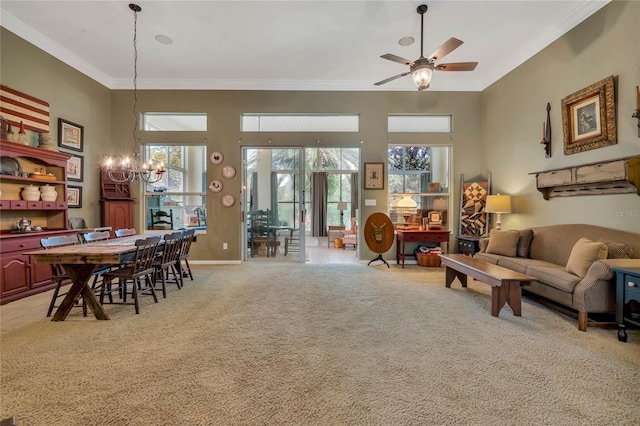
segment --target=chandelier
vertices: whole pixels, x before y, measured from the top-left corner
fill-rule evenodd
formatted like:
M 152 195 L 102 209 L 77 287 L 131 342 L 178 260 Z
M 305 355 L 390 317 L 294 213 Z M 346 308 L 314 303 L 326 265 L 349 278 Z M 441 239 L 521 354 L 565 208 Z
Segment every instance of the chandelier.
M 118 166 L 114 166 L 114 161 L 111 157 L 106 160 L 106 166 L 109 178 L 115 182 L 127 182 L 156 183 L 161 179 L 165 171 L 163 162 L 155 164 L 150 160 L 148 163 L 141 161 L 139 140 L 137 137 L 137 119 L 138 121 L 137 109 L 137 14 L 142 10 L 140 6 L 132 3 L 128 6 L 134 13 L 134 34 L 133 38 L 134 56 L 134 73 L 133 84 L 134 88 L 133 92 L 134 96 L 133 111 L 134 119 L 133 134 L 133 153 L 129 156 L 125 156 Z

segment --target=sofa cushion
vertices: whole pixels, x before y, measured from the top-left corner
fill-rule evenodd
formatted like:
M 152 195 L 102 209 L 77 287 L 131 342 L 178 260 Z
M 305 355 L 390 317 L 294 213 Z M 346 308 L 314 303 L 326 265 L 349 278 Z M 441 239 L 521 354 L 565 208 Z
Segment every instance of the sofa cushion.
M 502 256 L 494 254 L 492 254 L 484 252 L 477 252 L 473 257 L 480 260 L 493 264 L 497 264 L 498 262 L 502 257 Z
M 633 248 L 625 244 L 611 241 L 605 241 L 599 240 L 607 245 L 608 252 L 607 257 L 609 259 L 628 259 L 632 257 L 633 252 Z
M 608 250 L 607 245 L 602 242 L 595 242 L 585 238 L 580 238 L 574 245 L 571 251 L 569 259 L 565 268 L 567 272 L 572 273 L 582 278 L 586 275 L 588 270 L 593 262 L 607 258 Z
M 569 293 L 573 292 L 574 288 L 582 279 L 574 274 L 568 272 L 562 267 L 557 265 L 551 266 L 534 266 L 527 268 L 526 274 L 537 278 L 541 282 Z
M 556 267 L 558 266 L 545 261 L 534 259 L 515 257 L 516 258 L 506 257 L 499 257 L 497 265 L 506 268 L 525 274 L 528 268 L 532 266 L 543 266 Z
M 519 236 L 519 232 L 515 230 L 504 231 L 498 230 L 491 230 L 489 241 L 486 251 L 487 253 L 500 255 L 514 257 L 516 256 Z
M 524 229 L 519 231 L 519 237 L 517 247 L 517 256 L 520 257 L 527 258 L 529 255 L 529 248 L 533 237 L 533 233 L 532 229 Z

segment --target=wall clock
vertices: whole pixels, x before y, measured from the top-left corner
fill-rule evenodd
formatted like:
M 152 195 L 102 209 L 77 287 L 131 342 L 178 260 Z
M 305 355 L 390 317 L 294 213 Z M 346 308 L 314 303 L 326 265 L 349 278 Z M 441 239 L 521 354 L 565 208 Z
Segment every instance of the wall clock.
M 222 174 L 226 179 L 230 179 L 236 176 L 236 170 L 234 166 L 228 165 L 226 166 L 224 166 L 222 170 Z
M 222 153 L 218 151 L 215 151 L 211 153 L 209 158 L 211 163 L 215 165 L 218 165 L 222 163 L 224 159 L 224 157 Z
M 234 196 L 230 194 L 226 194 L 222 196 L 221 202 L 223 206 L 228 208 L 233 206 L 234 205 L 236 201 L 235 196 Z
M 209 190 L 210 190 L 215 193 L 220 192 L 223 188 L 223 183 L 219 180 L 215 179 L 211 181 L 209 185 Z

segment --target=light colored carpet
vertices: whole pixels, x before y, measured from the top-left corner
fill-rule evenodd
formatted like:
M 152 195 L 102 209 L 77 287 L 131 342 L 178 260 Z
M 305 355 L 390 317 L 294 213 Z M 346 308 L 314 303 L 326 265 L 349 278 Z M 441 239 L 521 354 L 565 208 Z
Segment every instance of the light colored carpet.
M 76 309 L 66 322 L 53 323 L 44 317 L 48 300 L 43 295 L 2 306 L 2 393 L 0 418 L 16 415 L 20 426 L 35 425 L 341 425 L 383 424 L 388 425 L 637 425 L 640 418 L 640 333 L 631 331 L 628 344 L 618 342 L 615 329 L 590 329 L 586 334 L 577 330 L 576 321 L 525 299 L 522 317 L 514 317 L 507 306 L 496 319 L 489 315 L 489 287 L 473 281 L 468 289 L 443 287 L 443 269 L 367 267 L 360 265 L 242 265 L 193 267 L 197 279 L 154 305 L 147 297 L 138 316 L 131 306 L 107 306 L 111 322 L 82 317 Z M 12 322 L 7 312 L 23 318 Z M 34 320 L 23 320 L 26 311 Z

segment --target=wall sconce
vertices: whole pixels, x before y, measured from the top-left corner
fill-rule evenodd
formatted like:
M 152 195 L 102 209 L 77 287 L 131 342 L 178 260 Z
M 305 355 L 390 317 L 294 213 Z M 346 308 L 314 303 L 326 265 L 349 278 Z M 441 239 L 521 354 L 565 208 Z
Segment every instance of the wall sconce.
M 501 213 L 511 213 L 511 197 L 507 195 L 502 195 L 498 194 L 496 195 L 488 195 L 486 205 L 486 212 L 491 213 L 496 213 L 496 229 L 500 231 L 502 226 L 501 217 Z
M 344 226 L 344 210 L 348 209 L 347 208 L 347 203 L 342 201 L 341 201 L 337 203 L 337 210 L 341 211 L 340 212 L 340 226 Z
M 632 118 L 636 118 L 638 122 L 638 137 L 640 137 L 640 87 L 636 85 L 636 109 L 634 113 L 633 115 L 632 113 Z
M 547 103 L 546 112 L 547 110 L 547 114 L 546 125 L 543 121 L 542 139 L 541 144 L 544 145 L 545 153 L 545 158 L 551 158 L 551 137 L 550 114 L 550 109 L 551 111 L 550 103 Z

